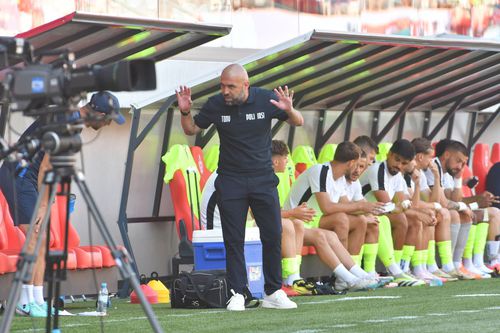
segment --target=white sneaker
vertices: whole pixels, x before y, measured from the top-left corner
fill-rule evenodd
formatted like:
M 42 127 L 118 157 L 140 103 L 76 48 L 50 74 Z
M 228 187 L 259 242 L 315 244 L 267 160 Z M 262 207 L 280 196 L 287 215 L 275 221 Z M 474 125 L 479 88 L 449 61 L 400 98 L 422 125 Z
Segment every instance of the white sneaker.
M 471 272 L 471 273 L 476 274 L 481 276 L 481 278 L 491 278 L 491 275 L 484 272 L 480 270 L 480 269 L 473 265 L 467 266 L 464 265 L 465 268 Z
M 341 279 L 337 278 L 335 281 L 334 285 L 334 289 L 340 291 L 347 290 L 351 291 L 355 291 L 373 289 L 377 288 L 379 286 L 379 282 L 377 280 L 367 279 L 361 279 L 359 278 L 354 281 L 355 282 L 349 283 Z
M 227 310 L 232 311 L 244 311 L 245 309 L 245 303 L 244 296 L 241 294 L 237 293 L 236 294 L 232 288 L 231 291 L 233 295 L 230 299 L 227 304 Z
M 289 299 L 286 294 L 283 290 L 279 289 L 272 294 L 270 295 L 265 295 L 262 302 L 262 306 L 263 308 L 286 309 L 292 309 L 297 308 L 297 304 Z
M 485 266 L 484 263 L 482 265 L 478 266 L 475 267 L 477 268 L 483 273 L 490 274 L 494 272 L 494 271 Z

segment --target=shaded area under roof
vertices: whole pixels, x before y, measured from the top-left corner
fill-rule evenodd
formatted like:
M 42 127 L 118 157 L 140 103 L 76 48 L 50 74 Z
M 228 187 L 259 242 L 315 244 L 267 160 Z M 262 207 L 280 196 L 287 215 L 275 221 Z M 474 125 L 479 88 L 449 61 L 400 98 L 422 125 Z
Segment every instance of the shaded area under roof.
M 462 99 L 459 111 L 479 111 L 500 103 L 500 42 L 459 39 L 423 38 L 314 31 L 272 48 L 257 53 L 239 61 L 248 71 L 251 85 L 272 89 L 279 85 L 287 85 L 295 91 L 295 106 L 302 110 L 343 109 L 353 100 L 355 110 L 397 110 L 402 102 L 409 102 L 408 110 L 449 110 L 449 104 L 458 99 Z M 215 72 L 191 83 L 195 107 L 200 107 L 208 97 L 219 91 L 219 72 Z M 166 92 L 161 99 L 145 101 L 136 106 L 141 107 L 164 100 L 173 94 Z
M 34 48 L 35 56 L 43 52 L 58 49 L 68 49 L 75 54 L 77 67 L 92 64 L 107 64 L 119 60 L 146 57 L 159 61 L 228 34 L 232 28 L 228 26 L 220 26 L 151 19 L 110 16 L 78 12 L 74 12 L 70 14 L 26 32 L 20 33 L 16 37 L 27 39 Z M 45 57 L 42 61 L 47 63 L 54 61 L 55 57 Z

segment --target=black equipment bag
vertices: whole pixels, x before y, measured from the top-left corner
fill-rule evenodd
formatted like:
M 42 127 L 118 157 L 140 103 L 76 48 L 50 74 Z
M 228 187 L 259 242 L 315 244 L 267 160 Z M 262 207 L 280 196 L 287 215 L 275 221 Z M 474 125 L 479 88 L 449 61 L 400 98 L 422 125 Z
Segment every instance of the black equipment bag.
M 203 308 L 225 308 L 230 296 L 229 295 L 226 279 L 226 274 L 224 270 L 214 270 L 210 271 L 195 271 L 190 273 L 186 272 L 181 272 L 173 282 L 171 290 L 171 308 L 188 308 L 192 309 Z

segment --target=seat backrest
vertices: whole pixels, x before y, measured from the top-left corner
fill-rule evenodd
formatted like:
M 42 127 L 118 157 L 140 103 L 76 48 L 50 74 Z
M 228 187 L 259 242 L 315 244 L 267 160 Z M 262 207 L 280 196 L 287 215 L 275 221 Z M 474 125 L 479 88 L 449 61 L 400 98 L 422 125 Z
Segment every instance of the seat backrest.
M 64 239 L 66 228 L 65 224 L 66 208 L 66 197 L 61 195 L 57 195 L 55 201 L 51 209 L 51 248 L 60 249 L 64 248 Z M 80 246 L 80 237 L 73 225 L 69 221 L 68 236 L 68 247 L 69 249 Z
M 295 164 L 301 163 L 305 164 L 306 168 L 306 169 L 318 163 L 313 149 L 311 146 L 305 145 L 300 145 L 294 148 L 292 155 L 292 159 Z
M 56 204 L 53 206 L 57 206 L 59 213 L 59 218 L 61 235 L 64 235 L 66 229 L 65 226 L 65 222 L 67 207 L 67 200 L 66 196 L 60 195 L 62 196 L 56 196 Z M 76 247 L 80 245 L 80 237 L 78 233 L 72 224 L 70 219 L 68 229 L 68 248 Z M 61 243 L 62 247 L 65 244 Z M 61 241 L 65 241 L 62 238 Z
M 307 165 L 304 163 L 296 163 L 295 166 L 296 173 L 296 177 L 297 177 L 306 170 L 307 170 Z
M 199 210 L 201 197 L 200 176 L 196 163 L 190 150 L 187 145 L 173 145 L 162 158 L 162 160 L 165 164 L 165 172 L 164 181 L 167 183 L 171 183 L 173 179 L 173 175 L 180 169 L 184 180 L 183 185 L 186 189 L 183 196 L 175 199 L 174 203 L 185 201 L 186 206 L 188 207 L 192 206 L 194 215 L 197 219 L 199 216 Z M 191 224 L 191 219 L 185 220 L 186 224 Z
M 474 175 L 478 177 L 479 181 L 478 185 L 476 187 L 476 194 L 480 194 L 484 192 L 485 188 L 486 177 L 488 172 L 491 165 L 489 150 L 489 146 L 484 143 L 477 143 L 474 148 L 474 152 L 472 164 L 472 171 Z
M 384 143 L 379 143 L 378 146 L 379 151 L 377 155 L 376 156 L 376 160 L 379 162 L 385 161 L 387 159 L 387 155 L 390 150 L 392 146 L 392 143 L 388 142 L 382 142 Z
M 491 159 L 490 157 L 491 164 L 496 164 L 494 163 L 500 162 L 500 142 L 498 142 L 493 144 L 491 154 Z
M 198 207 L 191 206 L 189 200 L 188 188 L 185 177 L 182 170 L 176 170 L 169 184 L 170 188 L 171 198 L 173 205 L 175 217 L 176 227 L 179 236 L 180 238 L 179 227 L 180 220 L 184 220 L 188 239 L 192 241 L 192 236 L 193 230 L 197 230 L 200 229 L 200 224 L 198 218 Z
M 211 171 L 207 169 L 204 159 L 203 151 L 202 151 L 201 147 L 197 146 L 191 146 L 190 149 L 197 168 L 200 174 L 200 188 L 202 192 L 206 182 L 210 176 L 211 175 Z
M 25 238 L 24 234 L 14 224 L 9 208 L 7 201 L 2 192 L 0 190 L 0 207 L 1 211 L 0 220 L 0 249 L 11 250 L 20 250 L 24 244 Z
M 464 197 L 469 197 L 473 195 L 471 188 L 469 188 L 466 184 L 467 180 L 473 176 L 471 171 L 469 167 L 466 164 L 465 166 L 462 173 L 462 177 L 464 181 L 463 183 L 462 190 Z
M 275 173 L 276 175 L 279 179 L 279 183 L 277 187 L 279 197 L 280 205 L 282 208 L 284 203 L 284 202 L 289 192 L 291 187 L 291 183 L 290 174 L 286 171 L 284 172 L 277 172 Z
M 207 149 L 205 155 L 204 153 L 205 160 L 205 164 L 207 168 L 210 172 L 214 172 L 217 168 L 218 167 L 219 153 L 219 146 L 218 144 L 214 144 Z
M 0 207 L 0 208 L 2 211 L 0 213 L 0 250 L 3 250 L 8 249 L 8 235 L 4 220 L 3 213 L 3 207 Z
M 295 165 L 292 159 L 291 154 L 288 154 L 287 164 L 286 167 L 286 171 L 288 172 L 291 183 L 295 182 L 296 177 L 297 175 Z
M 337 144 L 329 143 L 330 144 L 325 144 L 321 150 L 318 157 L 318 163 L 323 163 L 332 161 L 337 147 Z

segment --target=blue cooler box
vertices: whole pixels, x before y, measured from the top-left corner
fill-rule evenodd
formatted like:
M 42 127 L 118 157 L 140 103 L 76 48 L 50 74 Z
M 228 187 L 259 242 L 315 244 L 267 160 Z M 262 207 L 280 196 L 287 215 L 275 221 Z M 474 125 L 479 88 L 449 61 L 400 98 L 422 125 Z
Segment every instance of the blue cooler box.
M 226 270 L 226 260 L 225 249 L 223 241 L 222 229 L 216 230 L 197 230 L 193 232 L 194 266 L 194 270 Z M 257 298 L 263 298 L 264 294 L 264 279 L 262 265 L 262 245 L 260 239 L 259 228 L 247 228 L 246 231 L 244 250 L 249 288 L 253 296 Z

